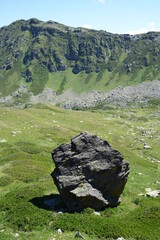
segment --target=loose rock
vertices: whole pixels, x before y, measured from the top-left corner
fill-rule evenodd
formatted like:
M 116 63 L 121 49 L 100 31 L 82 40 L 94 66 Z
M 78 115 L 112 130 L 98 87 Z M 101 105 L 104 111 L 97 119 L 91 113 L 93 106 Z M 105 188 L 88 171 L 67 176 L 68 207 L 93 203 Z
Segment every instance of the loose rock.
M 98 212 L 94 211 L 93 214 L 96 216 L 100 216 L 102 215 Z
M 0 143 L 4 143 L 8 141 L 4 139 L 2 139 L 1 141 L 0 139 Z
M 117 206 L 120 202 L 120 194 L 122 193 L 126 183 L 129 172 L 129 164 L 125 162 L 122 155 L 116 150 L 111 147 L 108 142 L 103 140 L 98 137 L 87 132 L 84 132 L 75 137 L 71 139 L 71 143 L 67 144 L 63 144 L 59 147 L 53 151 L 52 156 L 56 166 L 55 170 L 53 171 L 52 176 L 61 196 L 69 211 L 80 211 L 85 208 L 90 207 L 96 210 L 104 209 L 105 207 L 112 206 Z
M 160 190 L 153 190 L 155 191 L 148 192 L 147 191 L 146 196 L 151 197 L 159 197 L 160 195 Z
M 57 234 L 62 234 L 62 230 L 60 229 L 58 229 L 57 232 Z
M 151 147 L 147 144 L 145 143 L 144 145 L 144 149 L 151 149 Z
M 82 234 L 78 231 L 75 236 L 75 238 L 78 238 L 85 239 Z

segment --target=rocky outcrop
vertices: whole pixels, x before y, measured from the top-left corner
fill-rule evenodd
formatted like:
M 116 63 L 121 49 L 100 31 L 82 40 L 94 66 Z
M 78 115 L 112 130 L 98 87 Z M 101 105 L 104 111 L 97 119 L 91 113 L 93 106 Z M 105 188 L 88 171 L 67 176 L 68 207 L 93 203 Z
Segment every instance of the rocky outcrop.
M 107 141 L 104 141 L 98 137 L 87 132 L 85 132 L 71 139 L 71 143 L 67 144 L 63 144 L 53 151 L 52 156 L 55 163 L 55 169 L 52 174 L 53 179 L 59 191 L 61 196 L 69 211 L 80 211 L 88 207 L 94 208 L 95 210 L 99 210 L 109 206 L 117 206 L 120 202 L 120 194 L 122 193 L 126 183 L 129 172 L 129 164 L 125 162 L 121 153 L 111 147 Z

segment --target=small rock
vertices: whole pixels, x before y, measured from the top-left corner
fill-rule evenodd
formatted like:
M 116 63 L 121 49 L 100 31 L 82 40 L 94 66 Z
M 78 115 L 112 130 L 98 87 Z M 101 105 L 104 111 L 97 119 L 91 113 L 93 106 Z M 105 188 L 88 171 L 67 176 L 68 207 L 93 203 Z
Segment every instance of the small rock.
M 60 229 L 58 229 L 57 232 L 57 234 L 62 234 L 62 230 Z
M 12 135 L 16 135 L 18 133 L 16 131 L 12 131 Z
M 96 216 L 100 216 L 102 215 L 98 212 L 94 211 L 93 214 Z
M 1 141 L 0 139 L 0 143 L 4 143 L 8 141 L 4 139 L 2 139 Z
M 153 190 L 155 191 L 148 192 L 147 191 L 146 196 L 151 197 L 155 197 L 153 198 L 158 197 L 160 196 L 160 190 Z
M 144 144 L 144 149 L 151 149 L 151 147 L 145 143 Z
M 19 237 L 19 234 L 17 233 L 14 234 L 15 237 Z
M 126 240 L 122 237 L 118 237 L 120 238 L 117 238 L 117 240 Z
M 145 194 L 141 193 L 139 194 L 137 195 L 139 196 L 147 196 Z
M 85 239 L 82 234 L 78 231 L 75 236 L 75 238 L 78 238 Z

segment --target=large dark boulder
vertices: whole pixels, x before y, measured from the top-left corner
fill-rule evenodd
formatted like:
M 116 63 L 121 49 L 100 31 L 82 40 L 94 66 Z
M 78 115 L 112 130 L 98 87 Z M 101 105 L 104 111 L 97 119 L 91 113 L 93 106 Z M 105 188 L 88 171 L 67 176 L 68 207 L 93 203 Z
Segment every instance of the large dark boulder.
M 71 143 L 67 144 L 63 144 L 57 148 L 53 151 L 52 156 L 56 166 L 52 174 L 52 176 L 61 196 L 69 211 L 80 211 L 85 208 L 90 207 L 99 210 L 109 206 L 117 206 L 120 202 L 120 194 L 122 193 L 126 183 L 129 172 L 129 164 L 124 161 L 121 153 L 111 147 L 108 142 L 103 140 L 98 137 L 87 132 L 85 132 L 71 139 Z

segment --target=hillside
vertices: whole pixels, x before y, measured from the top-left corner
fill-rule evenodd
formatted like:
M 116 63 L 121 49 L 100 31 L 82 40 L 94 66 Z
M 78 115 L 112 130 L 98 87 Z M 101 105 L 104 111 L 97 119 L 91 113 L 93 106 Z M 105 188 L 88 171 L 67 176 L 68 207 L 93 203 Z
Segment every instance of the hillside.
M 32 108 L 14 109 L 16 108 L 0 108 L 0 220 L 0 240 L 6 240 L 19 239 L 23 240 L 30 239 L 28 240 L 74 239 L 76 231 L 80 231 L 86 240 L 106 239 L 111 240 L 115 240 L 121 237 L 127 240 L 145 239 L 150 240 L 156 240 L 160 239 L 160 203 L 159 198 L 150 198 L 144 196 L 149 189 L 154 190 L 159 189 L 160 183 L 160 151 L 159 147 L 160 117 L 160 109 L 159 105 L 151 105 L 144 108 L 126 108 L 122 110 L 117 108 L 111 108 L 104 111 L 73 111 L 61 109 L 54 106 L 37 104 Z M 87 209 L 80 213 L 69 213 L 59 214 L 50 207 L 50 202 L 55 199 L 58 193 L 57 189 L 50 175 L 53 170 L 54 166 L 51 156 L 51 151 L 61 144 L 67 142 L 74 136 L 83 131 L 88 131 L 97 135 L 111 144 L 111 146 L 119 151 L 123 154 L 124 158 L 130 165 L 130 174 L 126 186 L 122 195 L 121 194 L 122 202 L 117 208 L 107 208 L 103 211 L 99 211 L 101 216 L 95 216 L 92 209 Z M 64 232 L 60 235 L 56 234 L 59 228 Z M 145 143 L 149 145 L 149 149 L 144 148 Z M 60 204 L 58 209 L 62 207 Z
M 29 20 L 20 20 L 13 23 L 0 29 L 0 96 L 3 97 L 10 95 L 22 85 L 27 86 L 28 91 L 36 95 L 40 93 L 47 87 L 53 89 L 57 95 L 61 94 L 63 91 L 71 88 L 74 92 L 81 93 L 85 91 L 100 90 L 108 91 L 113 89 L 118 86 L 137 85 L 138 83 L 160 79 L 160 32 L 150 32 L 146 34 L 138 35 L 122 35 L 114 34 L 103 31 L 98 31 L 81 28 L 73 28 L 52 21 L 44 22 L 37 19 L 31 19 Z

